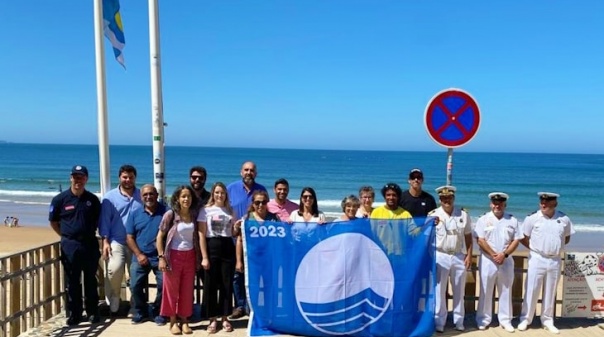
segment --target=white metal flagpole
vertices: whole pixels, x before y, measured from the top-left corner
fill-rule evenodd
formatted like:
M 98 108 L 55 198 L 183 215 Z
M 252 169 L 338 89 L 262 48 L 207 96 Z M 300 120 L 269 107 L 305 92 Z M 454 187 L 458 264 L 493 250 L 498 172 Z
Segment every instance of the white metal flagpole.
M 163 108 L 161 81 L 161 65 L 160 48 L 159 17 L 158 0 L 149 0 L 149 14 L 150 48 L 151 97 L 152 105 L 152 124 L 153 146 L 154 184 L 157 189 L 159 196 L 159 200 L 165 201 L 165 178 L 164 131 Z
M 102 0 L 94 0 L 94 23 L 95 45 L 96 69 L 97 97 L 98 142 L 99 150 L 100 180 L 100 190 L 102 196 L 110 189 L 110 168 L 107 123 L 108 125 L 105 70 L 103 19 L 103 11 Z

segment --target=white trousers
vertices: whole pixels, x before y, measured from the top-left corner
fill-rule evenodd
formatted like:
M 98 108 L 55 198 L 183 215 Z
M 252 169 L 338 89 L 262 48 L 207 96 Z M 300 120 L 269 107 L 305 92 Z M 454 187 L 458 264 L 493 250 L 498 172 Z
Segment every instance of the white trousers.
M 529 255 L 527 276 L 525 287 L 525 296 L 523 301 L 520 322 L 526 320 L 530 325 L 534 317 L 539 294 L 543 285 L 544 291 L 542 300 L 541 325 L 553 324 L 553 320 L 555 307 L 555 298 L 558 282 L 561 272 L 561 261 L 560 257 L 545 257 L 537 253 L 531 251 Z
M 479 262 L 480 290 L 476 320 L 478 326 L 488 326 L 492 320 L 492 302 L 495 285 L 497 286 L 499 297 L 499 302 L 498 319 L 500 325 L 511 325 L 512 313 L 512 295 L 511 291 L 514 279 L 514 262 L 512 257 L 506 258 L 503 264 L 499 265 L 483 254 L 481 254 Z
M 130 269 L 132 254 L 127 245 L 123 245 L 115 241 L 111 242 L 111 254 L 107 262 L 105 272 L 105 282 L 104 284 L 106 303 L 111 306 L 113 302 L 113 309 L 118 310 L 114 308 L 120 300 L 121 287 L 125 272 L 126 265 Z
M 435 292 L 435 327 L 440 328 L 445 327 L 447 316 L 447 303 L 446 294 L 449 277 L 451 282 L 453 290 L 453 321 L 455 325 L 463 324 L 465 313 L 464 302 L 466 279 L 466 269 L 464 264 L 465 254 L 457 254 L 451 255 L 437 251 L 436 254 L 436 278 L 437 280 Z

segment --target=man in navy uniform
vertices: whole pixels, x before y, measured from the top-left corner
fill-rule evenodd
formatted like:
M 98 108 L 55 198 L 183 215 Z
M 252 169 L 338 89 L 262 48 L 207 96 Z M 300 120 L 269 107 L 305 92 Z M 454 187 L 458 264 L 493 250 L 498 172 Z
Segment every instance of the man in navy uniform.
M 85 307 L 89 322 L 94 323 L 99 322 L 98 307 L 99 297 L 97 287 L 96 273 L 100 256 L 99 244 L 96 235 L 100 213 L 100 201 L 94 194 L 86 190 L 85 186 L 88 180 L 88 171 L 85 166 L 77 165 L 72 168 L 70 180 L 70 188 L 54 197 L 50 205 L 49 214 L 50 227 L 61 237 L 61 260 L 65 273 L 67 289 L 67 325 L 78 325 L 82 320 L 83 305 L 82 296 L 81 274 L 84 273 L 84 285 Z

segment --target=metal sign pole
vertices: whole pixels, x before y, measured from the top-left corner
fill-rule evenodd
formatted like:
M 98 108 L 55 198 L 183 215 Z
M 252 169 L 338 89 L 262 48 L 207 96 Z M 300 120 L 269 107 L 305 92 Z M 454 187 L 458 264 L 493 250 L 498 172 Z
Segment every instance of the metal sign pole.
M 453 148 L 448 148 L 447 157 L 446 184 L 447 185 L 452 185 L 452 178 L 453 158 Z

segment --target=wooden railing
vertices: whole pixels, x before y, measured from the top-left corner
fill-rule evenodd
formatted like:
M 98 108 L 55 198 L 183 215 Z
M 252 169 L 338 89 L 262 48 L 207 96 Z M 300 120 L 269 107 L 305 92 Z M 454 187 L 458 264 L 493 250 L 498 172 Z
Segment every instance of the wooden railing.
M 64 303 L 65 288 L 60 260 L 60 249 L 59 242 L 56 242 L 0 258 L 0 337 L 15 337 L 28 329 L 32 328 L 60 313 Z

